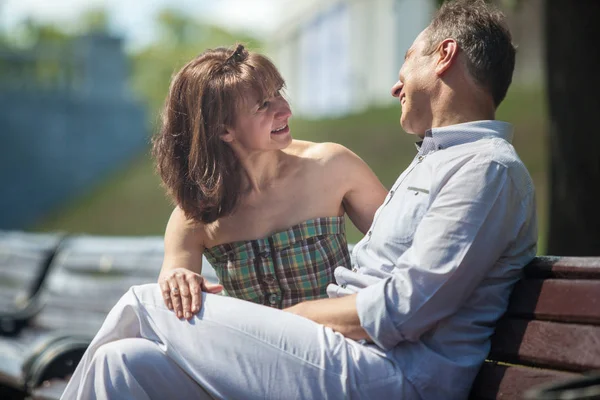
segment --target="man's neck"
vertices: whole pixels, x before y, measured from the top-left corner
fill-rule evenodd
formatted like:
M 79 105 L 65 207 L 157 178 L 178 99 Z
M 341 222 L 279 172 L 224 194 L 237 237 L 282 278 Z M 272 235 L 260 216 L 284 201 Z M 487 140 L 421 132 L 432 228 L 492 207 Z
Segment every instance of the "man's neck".
M 471 104 L 464 103 L 456 105 L 450 104 L 446 107 L 434 113 L 431 128 L 436 128 L 453 125 L 475 121 L 486 120 L 495 120 L 495 109 L 488 107 L 481 107 L 481 105 L 471 103 Z
M 439 91 L 435 101 L 432 105 L 432 113 L 433 115 L 431 128 L 435 128 L 482 120 L 491 120 L 495 119 L 495 106 L 492 98 L 482 90 L 473 85 L 461 85 L 463 86 L 453 88 L 446 86 Z

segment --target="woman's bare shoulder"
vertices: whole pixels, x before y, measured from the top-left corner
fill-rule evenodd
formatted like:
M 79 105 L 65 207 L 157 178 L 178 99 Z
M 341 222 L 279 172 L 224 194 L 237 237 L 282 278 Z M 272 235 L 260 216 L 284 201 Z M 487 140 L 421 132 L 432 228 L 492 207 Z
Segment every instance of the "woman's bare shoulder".
M 355 155 L 351 151 L 341 144 L 330 142 L 323 142 L 319 143 L 315 142 L 300 140 L 293 140 L 289 147 L 286 149 L 286 153 L 296 156 L 304 158 L 328 162 L 329 161 Z

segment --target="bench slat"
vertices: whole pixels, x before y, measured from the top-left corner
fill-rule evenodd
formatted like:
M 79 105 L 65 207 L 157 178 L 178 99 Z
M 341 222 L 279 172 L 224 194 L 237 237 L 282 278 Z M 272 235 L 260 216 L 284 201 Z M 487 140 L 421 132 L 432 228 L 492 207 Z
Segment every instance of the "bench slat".
M 508 309 L 508 315 L 528 318 L 561 322 L 600 324 L 600 280 L 575 280 L 553 279 L 548 280 L 536 279 L 524 279 L 515 286 Z
M 515 319 L 502 319 L 498 324 L 496 331 L 492 339 L 492 346 L 489 359 L 496 361 L 512 363 L 522 363 L 526 365 L 534 365 L 538 367 L 580 372 L 600 368 L 600 326 L 570 324 L 542 321 L 531 321 Z
M 525 276 L 533 278 L 556 279 L 589 279 L 600 280 L 600 257 L 553 257 L 545 256 L 543 257 L 537 257 L 524 268 Z
M 544 369 L 516 366 L 508 366 L 495 364 L 487 361 L 482 367 L 473 386 L 469 400 L 488 400 L 503 399 L 510 400 L 522 398 L 524 392 L 533 387 L 543 384 L 565 380 L 579 376 L 578 374 L 564 372 Z

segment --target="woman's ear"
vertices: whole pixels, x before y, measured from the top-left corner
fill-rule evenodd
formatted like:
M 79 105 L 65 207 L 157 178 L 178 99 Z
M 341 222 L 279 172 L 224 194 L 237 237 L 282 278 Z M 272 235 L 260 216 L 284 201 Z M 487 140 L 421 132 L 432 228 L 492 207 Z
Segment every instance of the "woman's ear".
M 233 129 L 226 127 L 225 128 L 224 133 L 220 134 L 220 139 L 227 143 L 229 143 L 233 142 L 235 137 Z

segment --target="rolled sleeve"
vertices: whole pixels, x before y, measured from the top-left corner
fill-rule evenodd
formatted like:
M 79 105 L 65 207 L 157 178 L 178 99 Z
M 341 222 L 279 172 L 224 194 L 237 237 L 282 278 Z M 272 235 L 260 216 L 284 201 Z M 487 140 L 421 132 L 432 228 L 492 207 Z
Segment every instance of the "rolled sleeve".
M 376 345 L 385 350 L 389 350 L 395 346 L 398 342 L 403 341 L 403 336 L 401 332 L 395 325 L 390 315 L 395 310 L 388 310 L 387 296 L 382 297 L 382 293 L 387 293 L 387 286 L 390 285 L 391 277 L 361 290 L 358 294 L 356 300 L 356 305 L 361 325 Z

